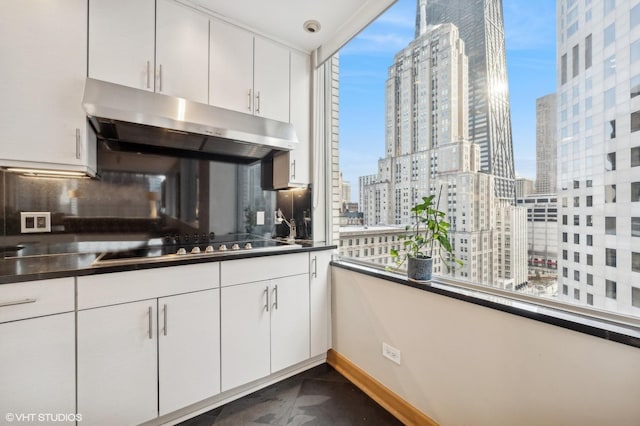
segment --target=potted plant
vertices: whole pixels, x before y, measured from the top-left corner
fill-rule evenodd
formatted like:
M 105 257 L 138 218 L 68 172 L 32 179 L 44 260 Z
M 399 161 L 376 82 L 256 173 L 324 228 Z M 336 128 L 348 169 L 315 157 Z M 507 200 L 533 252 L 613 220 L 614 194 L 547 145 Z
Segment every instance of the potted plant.
M 406 227 L 407 233 L 399 236 L 402 243 L 400 250 L 392 249 L 390 253 L 397 269 L 407 261 L 407 278 L 418 281 L 431 281 L 434 249 L 439 248 L 438 252 L 444 263 L 451 267 L 451 258 L 445 257 L 445 253 L 452 254 L 453 250 L 448 235 L 450 224 L 445 221 L 446 213 L 437 209 L 439 208 L 434 203 L 435 194 L 427 197 L 423 197 L 421 202 L 413 206 L 411 211 L 415 218 L 415 224 Z M 462 260 L 453 258 L 453 262 L 462 265 Z

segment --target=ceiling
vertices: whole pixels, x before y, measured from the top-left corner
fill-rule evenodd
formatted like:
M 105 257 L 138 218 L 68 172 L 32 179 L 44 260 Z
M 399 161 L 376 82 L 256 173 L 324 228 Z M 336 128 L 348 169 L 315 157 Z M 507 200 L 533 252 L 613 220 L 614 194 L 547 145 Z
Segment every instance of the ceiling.
M 336 52 L 397 0 L 229 0 L 182 0 L 225 20 L 252 30 L 258 33 L 308 53 L 317 50 L 317 64 L 321 63 Z M 314 33 L 306 32 L 303 26 L 307 20 L 317 20 L 320 24 L 320 30 Z

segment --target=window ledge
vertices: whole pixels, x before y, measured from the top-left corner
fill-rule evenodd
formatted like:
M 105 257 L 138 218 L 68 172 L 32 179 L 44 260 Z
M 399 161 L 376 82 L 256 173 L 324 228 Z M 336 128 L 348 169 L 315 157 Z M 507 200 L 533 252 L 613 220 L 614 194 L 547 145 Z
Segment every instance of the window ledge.
M 350 260 L 339 259 L 331 262 L 333 266 L 408 286 L 421 290 L 453 298 L 489 308 L 568 329 L 634 347 L 640 348 L 640 319 L 615 314 L 607 312 L 526 295 L 522 295 L 501 289 L 472 284 L 463 281 L 446 278 L 437 277 L 428 284 L 411 281 L 401 274 L 386 271 Z

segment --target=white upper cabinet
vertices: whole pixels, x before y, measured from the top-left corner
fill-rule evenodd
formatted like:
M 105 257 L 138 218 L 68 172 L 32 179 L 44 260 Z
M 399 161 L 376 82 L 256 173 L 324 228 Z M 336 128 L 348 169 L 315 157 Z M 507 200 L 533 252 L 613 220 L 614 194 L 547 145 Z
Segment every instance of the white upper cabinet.
M 91 174 L 95 173 L 95 151 L 88 150 L 85 113 L 81 105 L 86 75 L 87 29 L 87 0 L 71 0 L 60 2 L 45 0 L 3 0 L 0 4 L 0 56 L 3 65 L 0 88 L 0 166 L 25 166 L 83 171 Z
M 253 35 L 248 32 L 234 26 L 217 21 L 211 21 L 210 86 L 209 100 L 212 105 L 250 114 L 253 114 Z
M 211 40 L 209 102 L 213 105 L 241 112 L 257 115 L 289 123 L 289 50 L 277 44 L 261 38 L 230 24 L 211 20 Z
M 89 77 L 137 88 L 180 97 L 207 104 L 208 96 L 209 19 L 205 16 L 171 0 L 149 0 L 142 0 L 133 2 L 125 0 L 90 0 L 89 13 Z
M 295 150 L 290 151 L 290 182 L 294 184 L 307 184 L 311 182 L 310 177 L 310 159 L 311 137 L 310 124 L 311 120 L 310 115 L 311 108 L 310 101 L 310 92 L 311 88 L 310 83 L 311 67 L 309 55 L 292 52 L 291 57 L 290 105 L 291 110 L 290 117 L 290 121 L 294 126 L 299 143 Z
M 156 92 L 179 97 L 206 104 L 208 100 L 209 52 L 209 19 L 205 16 L 183 6 L 171 0 L 157 0 L 156 42 Z
M 255 37 L 254 43 L 254 114 L 280 121 L 289 122 L 289 89 L 290 55 L 289 50 L 260 37 Z
M 89 0 L 89 66 L 88 73 L 89 77 L 145 90 L 154 91 L 155 43 L 155 0 Z

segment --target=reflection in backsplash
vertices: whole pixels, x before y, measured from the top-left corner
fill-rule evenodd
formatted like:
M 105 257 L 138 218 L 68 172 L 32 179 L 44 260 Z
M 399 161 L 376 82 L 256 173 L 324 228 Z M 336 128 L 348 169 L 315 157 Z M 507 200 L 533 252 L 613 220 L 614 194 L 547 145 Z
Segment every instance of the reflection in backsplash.
M 260 189 L 260 163 L 245 165 L 136 153 L 111 152 L 101 148 L 99 155 L 99 177 L 95 179 L 44 178 L 28 177 L 0 171 L 0 222 L 3 242 L 0 247 L 7 247 L 19 244 L 50 244 L 64 242 L 112 240 L 143 240 L 177 234 L 215 232 L 217 236 L 229 233 L 247 232 L 269 237 L 277 234 L 274 212 L 279 205 L 288 217 L 295 217 L 301 225 L 300 238 L 310 238 L 310 227 L 305 228 L 305 218 L 310 210 L 310 190 L 299 191 L 307 201 L 297 201 L 295 208 L 284 195 L 294 191 L 286 191 L 276 197 L 276 192 Z M 20 212 L 51 212 L 51 233 L 22 234 L 20 228 Z M 264 212 L 264 224 L 257 224 L 258 212 Z M 293 209 L 301 211 L 294 215 Z

